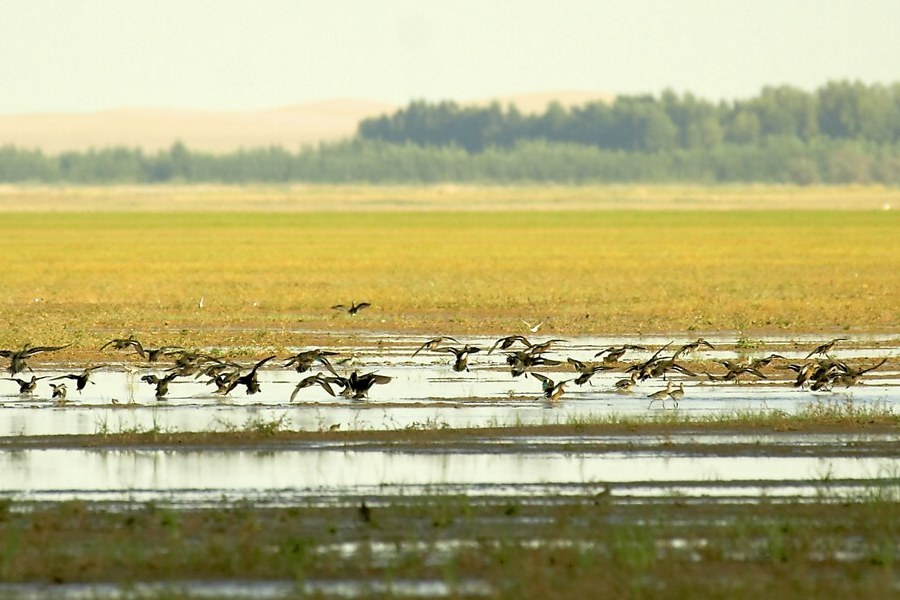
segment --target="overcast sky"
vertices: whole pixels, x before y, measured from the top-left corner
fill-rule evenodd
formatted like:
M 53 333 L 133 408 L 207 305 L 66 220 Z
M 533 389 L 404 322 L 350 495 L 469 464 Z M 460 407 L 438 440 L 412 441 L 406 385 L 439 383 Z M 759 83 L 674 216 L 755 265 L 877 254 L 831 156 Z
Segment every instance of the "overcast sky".
M 900 81 L 900 0 L 139 0 L 0 0 L 0 113 L 96 110 L 115 107 L 160 107 L 230 109 L 270 108 L 321 99 L 360 98 L 403 104 L 412 99 L 477 99 L 520 93 L 565 90 L 656 94 L 668 87 L 716 100 L 753 96 L 766 84 L 793 84 L 809 91 L 832 79 L 858 79 L 867 83 Z

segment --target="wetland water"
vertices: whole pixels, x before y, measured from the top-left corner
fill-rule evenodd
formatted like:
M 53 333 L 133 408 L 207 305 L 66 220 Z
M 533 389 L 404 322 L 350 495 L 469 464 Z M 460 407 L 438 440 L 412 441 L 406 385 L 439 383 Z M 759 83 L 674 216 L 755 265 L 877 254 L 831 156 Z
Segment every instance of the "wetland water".
M 511 377 L 502 352 L 473 354 L 469 371 L 455 372 L 448 353 L 422 352 L 411 358 L 422 339 L 373 336 L 358 346 L 333 348 L 342 357 L 353 357 L 353 365 L 339 368 L 373 371 L 392 377 L 387 385 L 375 385 L 365 401 L 330 396 L 318 386 L 301 389 L 293 402 L 289 397 L 304 374 L 276 367 L 259 370 L 261 392 L 247 396 L 241 387 L 223 398 L 200 378 L 178 377 L 164 399 L 156 400 L 153 387 L 139 380 L 146 373 L 163 374 L 165 366 L 129 363 L 117 352 L 106 368 L 96 370 L 82 393 L 71 387 L 66 405 L 58 405 L 49 398 L 47 380 L 80 370 L 73 365 L 36 365 L 35 375 L 45 377 L 34 396 L 18 395 L 13 381 L 0 388 L 0 443 L 26 436 L 86 435 L 153 430 L 167 432 L 229 431 L 277 422 L 279 429 L 308 431 L 470 428 L 582 422 L 595 418 L 668 414 L 711 415 L 747 411 L 780 411 L 790 414 L 816 403 L 851 403 L 896 410 L 900 399 L 900 377 L 892 363 L 866 377 L 865 383 L 841 391 L 815 392 L 794 388 L 786 375 L 770 369 L 770 379 L 736 384 L 677 374 L 672 379 L 684 384 L 685 395 L 676 408 L 649 403 L 648 394 L 665 386 L 658 379 L 639 383 L 633 393 L 617 393 L 613 383 L 623 377 L 625 363 L 595 375 L 586 386 L 570 384 L 560 401 L 548 404 L 541 396 L 540 382 L 531 376 Z M 568 440 L 563 451 L 558 439 L 482 440 L 471 446 L 430 447 L 430 451 L 377 447 L 356 448 L 348 444 L 299 444 L 253 448 L 191 448 L 97 449 L 21 447 L 0 450 L 0 494 L 29 498 L 105 498 L 118 500 L 136 497 L 233 498 L 276 493 L 292 497 L 376 494 L 386 490 L 514 490 L 536 485 L 542 494 L 560 493 L 568 486 L 598 485 L 663 486 L 676 482 L 717 483 L 696 488 L 699 495 L 729 481 L 742 488 L 757 480 L 794 488 L 825 479 L 859 482 L 897 478 L 900 466 L 895 455 L 858 455 L 833 449 L 840 436 L 797 436 L 766 441 L 759 435 L 750 440 L 770 448 L 751 455 L 714 450 L 736 442 L 735 438 L 690 439 L 691 449 L 682 451 L 630 437 L 617 448 L 607 447 L 612 439 Z M 708 370 L 721 369 L 716 361 L 778 353 L 787 361 L 803 360 L 814 340 L 766 340 L 764 350 L 705 350 L 690 359 Z M 566 356 L 588 362 L 599 349 L 622 343 L 622 339 L 582 338 L 560 342 L 554 356 L 563 363 L 539 371 L 557 380 L 573 378 Z M 873 362 L 900 354 L 893 338 L 874 335 L 835 356 Z M 786 454 L 775 449 L 780 443 L 809 448 L 807 455 Z M 654 348 L 671 341 L 662 337 L 626 340 Z M 492 337 L 469 340 L 487 350 L 494 341 Z M 632 351 L 631 361 L 645 360 L 652 351 Z M 878 442 L 900 441 L 894 434 Z
M 241 387 L 223 398 L 203 378 L 181 377 L 172 382 L 169 393 L 162 401 L 154 398 L 154 388 L 139 379 L 149 373 L 163 375 L 166 365 L 142 365 L 122 362 L 122 354 L 112 353 L 108 368 L 96 370 L 84 390 L 78 393 L 69 379 L 68 404 L 58 407 L 50 397 L 49 380 L 67 373 L 78 373 L 79 365 L 35 366 L 34 376 L 43 377 L 34 396 L 19 396 L 15 382 L 0 380 L 0 436 L 88 434 L 157 429 L 184 432 L 234 429 L 253 422 L 279 420 L 283 429 L 313 431 L 339 426 L 342 430 L 392 430 L 421 427 L 461 428 L 564 423 L 612 415 L 637 416 L 671 412 L 672 403 L 649 405 L 648 394 L 666 387 L 659 379 L 639 383 L 631 393 L 617 393 L 613 384 L 624 377 L 625 362 L 608 371 L 600 371 L 584 386 L 569 383 L 559 402 L 547 403 L 541 396 L 541 383 L 530 376 L 511 377 L 502 352 L 472 354 L 469 371 L 452 371 L 452 354 L 423 352 L 412 358 L 411 353 L 423 341 L 419 338 L 391 338 L 372 336 L 358 346 L 333 348 L 342 357 L 352 357 L 352 364 L 338 370 L 374 371 L 392 378 L 388 385 L 374 385 L 366 402 L 331 396 L 318 386 L 301 389 L 293 402 L 289 399 L 299 381 L 322 367 L 302 373 L 277 368 L 277 359 L 259 371 L 261 392 L 247 396 Z M 891 407 L 900 404 L 900 372 L 890 363 L 851 388 L 818 393 L 792 387 L 788 371 L 768 370 L 769 379 L 733 382 L 712 382 L 702 373 L 690 378 L 674 372 L 672 381 L 684 383 L 685 395 L 677 410 L 686 415 L 711 415 L 747 411 L 778 410 L 793 414 L 812 403 L 848 401 Z M 702 360 L 705 369 L 718 373 L 724 369 L 715 361 L 763 356 L 775 352 L 785 357 L 784 362 L 801 361 L 815 341 L 793 338 L 789 340 L 766 340 L 764 350 L 709 350 L 693 354 L 692 360 Z M 578 338 L 560 343 L 557 351 L 549 354 L 564 364 L 535 370 L 558 381 L 576 376 L 564 360 L 569 357 L 588 362 L 598 349 L 622 343 L 622 338 Z M 874 336 L 834 355 L 839 358 L 876 362 L 882 358 L 900 356 L 897 340 L 889 336 Z M 658 347 L 672 340 L 664 338 L 635 338 L 625 342 Z M 649 351 L 632 351 L 626 359 L 632 362 L 649 358 Z M 494 338 L 473 338 L 469 342 L 488 350 Z M 715 344 L 725 341 L 708 338 Z
M 568 491 L 621 486 L 624 491 L 679 487 L 685 496 L 747 495 L 747 490 L 784 487 L 793 495 L 816 494 L 817 484 L 839 484 L 846 487 L 865 485 L 882 478 L 900 479 L 900 456 L 714 456 L 655 451 L 625 452 L 490 451 L 420 452 L 369 449 L 359 450 L 306 444 L 278 450 L 238 450 L 107 449 L 97 450 L 41 449 L 0 453 L 0 493 L 17 499 L 49 501 L 75 498 L 116 501 L 156 499 L 195 502 L 215 502 L 269 494 L 279 498 L 404 494 L 465 493 L 470 496 L 508 494 L 541 496 L 565 495 Z
M 900 491 L 900 434 L 888 428 L 839 432 L 663 430 L 657 434 L 545 435 L 495 428 L 530 424 L 576 424 L 601 419 L 671 414 L 709 416 L 770 411 L 794 415 L 816 405 L 875 406 L 882 411 L 900 411 L 899 343 L 886 336 L 857 341 L 837 357 L 869 366 L 888 356 L 889 362 L 851 389 L 825 393 L 793 388 L 788 374 L 770 368 L 767 380 L 735 383 L 708 380 L 701 371 L 723 372 L 719 360 L 778 354 L 799 363 L 818 340 L 768 340 L 764 349 L 700 351 L 689 359 L 698 376 L 672 375 L 686 390 L 677 408 L 649 404 L 648 395 L 666 386 L 657 379 L 639 383 L 632 394 L 614 391 L 626 365 L 648 359 L 652 351 L 636 351 L 614 370 L 597 373 L 587 386 L 570 385 L 557 403 L 543 400 L 539 379 L 511 376 L 502 353 L 472 355 L 469 371 L 453 371 L 451 354 L 411 353 L 424 339 L 372 337 L 357 346 L 331 348 L 355 362 L 338 370 L 379 371 L 392 381 L 373 387 L 366 401 L 331 396 L 318 386 L 301 389 L 291 402 L 295 385 L 310 373 L 295 373 L 273 361 L 259 372 L 260 392 L 249 396 L 240 388 L 222 398 L 200 379 L 180 376 L 162 401 L 140 376 L 163 373 L 167 365 L 144 365 L 116 352 L 80 394 L 69 380 L 68 403 L 59 405 L 50 398 L 50 378 L 80 371 L 85 366 L 32 361 L 39 385 L 33 396 L 18 395 L 15 382 L 0 380 L 0 510 L 3 549 L 45 529 L 43 510 L 60 511 L 59 527 L 81 518 L 84 529 L 37 544 L 71 544 L 53 561 L 43 555 L 57 548 L 37 547 L 37 571 L 22 570 L 16 583 L 0 583 L 0 596 L 21 598 L 242 597 L 496 596 L 497 579 L 488 571 L 456 569 L 483 560 L 485 539 L 515 547 L 501 562 L 517 565 L 508 580 L 520 579 L 522 553 L 547 551 L 549 559 L 579 544 L 598 563 L 634 546 L 666 561 L 684 555 L 676 570 L 712 559 L 695 550 L 717 543 L 715 528 L 744 523 L 772 523 L 772 529 L 729 547 L 734 531 L 723 532 L 727 568 L 779 546 L 782 511 L 844 507 L 874 497 L 876 533 L 890 523 Z M 107 433 L 198 432 L 256 430 L 246 441 L 110 445 Z M 830 543 L 835 556 L 869 557 L 859 544 L 896 554 L 900 548 L 872 533 L 847 535 L 844 512 L 802 523 L 838 529 Z M 590 338 L 564 341 L 552 355 L 563 363 L 538 370 L 557 381 L 576 376 L 564 359 L 590 360 L 599 349 L 623 343 L 621 339 Z M 208 543 L 201 556 L 224 552 L 250 530 L 253 544 L 235 549 L 239 556 L 197 581 L 195 572 L 174 569 L 191 545 Z M 124 570 L 118 556 L 109 564 L 104 544 L 117 549 L 136 534 L 141 542 L 131 557 L 149 551 L 148 569 Z M 279 429 L 330 433 L 273 441 L 261 434 L 272 423 Z M 181 535 L 170 526 L 205 513 L 212 527 Z M 430 430 L 411 438 L 404 430 L 463 428 L 494 428 L 463 437 Z M 294 571 L 298 539 L 307 545 L 306 571 Z M 263 556 L 255 576 L 246 576 L 245 556 Z M 226 544 L 217 547 L 218 524 L 232 528 Z M 656 348 L 670 340 L 641 338 L 628 341 Z M 265 521 L 267 510 L 290 513 L 285 521 Z M 73 434 L 97 436 L 98 448 L 69 437 Z M 96 575 L 82 576 L 76 568 L 103 563 Z M 53 574 L 60 565 L 74 565 L 68 580 Z M 628 567 L 627 559 L 596 570 L 602 572 Z M 494 339 L 476 338 L 467 341 L 489 349 Z M 378 516 L 375 527 L 361 514 L 364 507 Z M 122 523 L 142 524 L 121 538 Z M 256 535 L 283 533 L 261 545 Z M 270 562 L 283 560 L 291 567 L 267 569 Z M 607 540 L 605 532 L 618 527 L 623 532 Z M 242 364 L 269 355 L 262 349 Z M 160 539 L 156 523 L 170 527 Z M 258 517 L 260 529 L 244 527 Z M 674 529 L 660 533 L 658 522 Z M 886 584 L 900 590 L 895 577 Z

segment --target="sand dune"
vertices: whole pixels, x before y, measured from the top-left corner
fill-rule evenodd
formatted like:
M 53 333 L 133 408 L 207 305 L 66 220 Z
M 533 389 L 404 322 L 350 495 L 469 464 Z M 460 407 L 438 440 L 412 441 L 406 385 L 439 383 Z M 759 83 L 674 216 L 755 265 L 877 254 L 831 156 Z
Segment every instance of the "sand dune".
M 349 137 L 355 134 L 358 123 L 363 119 L 395 111 L 400 107 L 381 102 L 355 99 L 336 99 L 299 104 L 275 109 L 231 112 L 164 108 L 125 108 L 86 113 L 43 113 L 0 115 L 0 146 L 9 144 L 26 148 L 38 148 L 52 155 L 63 151 L 116 146 L 137 147 L 150 152 L 167 147 L 180 140 L 192 149 L 214 152 L 229 152 L 240 148 L 279 146 L 294 151 L 304 146 Z M 515 104 L 524 112 L 541 112 L 553 99 L 569 106 L 597 99 L 610 99 L 610 95 L 586 92 L 541 93 L 512 95 L 463 103 L 483 105 L 495 99 L 503 105 Z

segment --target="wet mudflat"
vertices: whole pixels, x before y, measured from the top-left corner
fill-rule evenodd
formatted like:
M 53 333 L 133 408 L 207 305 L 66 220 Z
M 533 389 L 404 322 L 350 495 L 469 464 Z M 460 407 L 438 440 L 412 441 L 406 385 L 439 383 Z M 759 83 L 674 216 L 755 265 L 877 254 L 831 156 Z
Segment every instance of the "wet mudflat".
M 606 593 L 631 595 L 729 593 L 733 597 L 851 593 L 863 598 L 900 590 L 895 560 L 900 550 L 900 432 L 896 419 L 900 397 L 899 348 L 892 336 L 871 336 L 835 354 L 867 366 L 888 359 L 860 384 L 815 392 L 792 386 L 792 373 L 769 368 L 765 380 L 715 381 L 704 373 L 721 374 L 720 361 L 779 353 L 785 362 L 803 360 L 813 340 L 767 340 L 764 348 L 725 347 L 699 352 L 684 362 L 697 375 L 669 374 L 686 392 L 680 401 L 650 403 L 647 395 L 666 386 L 659 378 L 639 383 L 630 394 L 615 391 L 626 364 L 598 373 L 585 386 L 570 385 L 558 401 L 547 401 L 535 376 L 512 377 L 502 355 L 473 355 L 468 371 L 454 372 L 450 354 L 412 353 L 424 340 L 374 336 L 365 343 L 334 349 L 353 361 L 336 369 L 384 373 L 392 381 L 372 388 L 366 401 L 331 396 L 318 386 L 293 391 L 305 374 L 274 365 L 259 370 L 260 392 L 248 395 L 241 388 L 223 397 L 200 378 L 177 378 L 163 400 L 140 377 L 166 368 L 117 358 L 95 373 L 81 394 L 72 387 L 65 403 L 54 402 L 45 386 L 28 396 L 18 394 L 12 381 L 0 388 L 0 576 L 3 597 L 291 597 L 295 596 L 544 597 Z M 591 360 L 597 350 L 622 340 L 583 338 L 560 343 L 558 364 L 534 370 L 558 381 L 576 376 L 564 359 Z M 78 370 L 78 365 L 35 363 L 35 375 L 49 379 Z M 640 339 L 648 348 L 663 346 L 669 339 Z M 489 347 L 493 340 L 476 338 L 469 342 Z M 652 355 L 636 350 L 632 362 Z M 775 570 L 779 579 L 758 577 Z

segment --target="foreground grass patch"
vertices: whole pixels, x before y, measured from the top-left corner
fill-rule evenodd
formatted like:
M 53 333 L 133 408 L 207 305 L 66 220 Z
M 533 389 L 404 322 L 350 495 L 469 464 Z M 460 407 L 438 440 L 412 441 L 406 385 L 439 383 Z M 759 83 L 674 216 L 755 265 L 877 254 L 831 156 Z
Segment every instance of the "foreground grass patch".
M 215 508 L 181 509 L 145 503 L 108 508 L 77 502 L 43 505 L 7 502 L 0 505 L 0 577 L 4 582 L 68 583 L 79 582 L 172 582 L 175 598 L 179 581 L 266 580 L 294 581 L 300 590 L 307 581 L 387 582 L 409 580 L 439 580 L 455 591 L 465 581 L 485 582 L 490 597 L 513 598 L 595 597 L 659 597 L 662 589 L 666 597 L 798 598 L 839 596 L 877 598 L 896 585 L 896 559 L 900 503 L 884 496 L 828 497 L 802 503 L 682 503 L 669 498 L 642 503 L 617 502 L 615 495 L 586 493 L 553 500 L 513 496 L 477 498 L 442 495 L 373 499 L 364 517 L 358 499 L 343 499 L 330 506 L 314 503 L 281 508 L 257 507 L 248 502 L 225 503 Z

